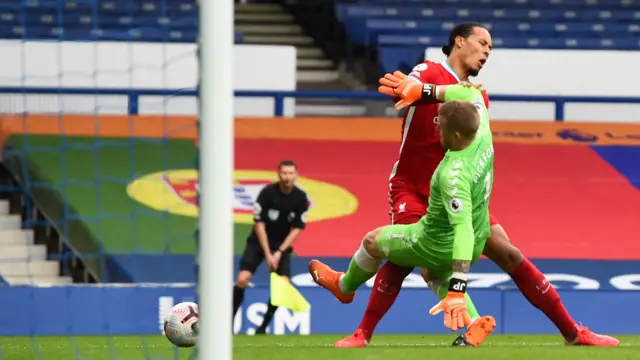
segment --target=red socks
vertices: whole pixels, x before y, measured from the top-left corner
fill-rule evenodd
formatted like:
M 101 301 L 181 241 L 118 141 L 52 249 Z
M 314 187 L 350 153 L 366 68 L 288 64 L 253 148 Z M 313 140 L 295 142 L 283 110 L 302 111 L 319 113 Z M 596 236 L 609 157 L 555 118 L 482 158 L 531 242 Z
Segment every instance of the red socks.
M 395 301 L 400 291 L 404 279 L 412 272 L 413 268 L 406 268 L 395 265 L 390 262 L 386 262 L 379 270 L 376 276 L 374 284 L 367 308 L 359 328 L 363 331 L 369 341 L 377 325 L 390 308 Z
M 572 340 L 576 334 L 576 324 L 565 308 L 561 300 L 559 295 L 551 284 L 537 268 L 535 265 L 525 258 L 521 264 L 509 274 L 527 300 L 535 307 L 542 311 L 556 326 L 565 338 Z

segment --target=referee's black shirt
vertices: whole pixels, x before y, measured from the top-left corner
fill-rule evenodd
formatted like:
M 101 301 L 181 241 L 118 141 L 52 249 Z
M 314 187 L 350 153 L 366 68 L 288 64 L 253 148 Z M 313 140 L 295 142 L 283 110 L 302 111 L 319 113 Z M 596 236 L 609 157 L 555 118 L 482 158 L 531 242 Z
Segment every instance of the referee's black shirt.
M 309 206 L 308 198 L 305 192 L 298 187 L 294 186 L 291 192 L 286 195 L 281 189 L 277 182 L 264 187 L 259 194 L 254 206 L 254 221 L 264 221 L 270 249 L 273 251 L 277 250 L 284 241 L 292 228 L 304 229 L 307 218 L 307 213 Z M 259 243 L 257 235 L 254 228 L 248 239 L 249 242 L 254 242 Z M 291 247 L 285 251 L 291 252 Z

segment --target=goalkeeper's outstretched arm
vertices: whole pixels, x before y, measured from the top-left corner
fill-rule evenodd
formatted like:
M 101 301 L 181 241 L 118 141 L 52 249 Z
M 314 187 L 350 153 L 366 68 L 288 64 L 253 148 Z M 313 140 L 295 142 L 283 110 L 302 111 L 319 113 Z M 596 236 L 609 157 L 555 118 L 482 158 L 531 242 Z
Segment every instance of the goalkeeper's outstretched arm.
M 470 84 L 468 85 L 459 84 L 449 85 L 444 85 L 424 84 L 423 87 L 422 99 L 431 103 L 440 102 L 445 102 L 457 100 L 462 100 L 471 102 L 480 101 L 484 102 L 480 86 Z
M 444 207 L 447 211 L 449 220 L 453 228 L 454 237 L 453 242 L 452 265 L 452 278 L 450 283 L 451 291 L 466 292 L 466 276 L 470 269 L 473 256 L 475 239 L 474 234 L 474 229 L 472 223 L 472 211 L 473 205 L 471 195 L 471 186 L 464 177 L 449 177 L 456 173 L 455 169 L 450 169 L 442 172 L 441 179 L 442 184 L 446 184 L 441 188 L 441 195 Z

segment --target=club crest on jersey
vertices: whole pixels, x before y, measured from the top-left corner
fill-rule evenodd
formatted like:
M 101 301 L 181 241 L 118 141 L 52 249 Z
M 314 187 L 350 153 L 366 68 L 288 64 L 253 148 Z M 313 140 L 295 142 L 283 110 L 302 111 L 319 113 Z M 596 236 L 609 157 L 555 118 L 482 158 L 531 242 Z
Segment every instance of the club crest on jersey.
M 463 209 L 463 203 L 461 199 L 457 198 L 452 198 L 449 202 L 449 207 L 451 211 L 451 212 L 458 213 Z
M 279 210 L 275 209 L 268 209 L 268 216 L 271 221 L 275 221 L 279 218 L 279 214 L 280 214 Z
M 426 63 L 422 63 L 417 65 L 411 70 L 419 72 L 427 70 L 428 66 Z

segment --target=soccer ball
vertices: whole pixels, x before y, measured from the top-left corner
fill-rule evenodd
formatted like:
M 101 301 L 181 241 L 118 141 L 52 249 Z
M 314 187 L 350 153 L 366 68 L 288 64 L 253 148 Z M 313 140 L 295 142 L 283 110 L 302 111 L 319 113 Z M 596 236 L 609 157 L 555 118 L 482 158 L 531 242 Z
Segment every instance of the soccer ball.
M 172 307 L 170 311 L 165 315 L 164 324 L 164 331 L 165 335 L 170 342 L 179 347 L 191 347 L 196 345 L 198 320 L 199 319 L 198 304 L 191 302 L 182 302 Z

